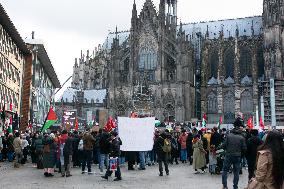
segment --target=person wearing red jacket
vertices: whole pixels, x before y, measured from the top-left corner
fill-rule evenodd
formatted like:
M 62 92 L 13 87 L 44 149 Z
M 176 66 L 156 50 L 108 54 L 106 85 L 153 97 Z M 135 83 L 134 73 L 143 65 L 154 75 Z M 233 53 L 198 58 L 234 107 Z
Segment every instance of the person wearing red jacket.
M 179 142 L 181 146 L 181 159 L 182 163 L 186 163 L 187 157 L 187 143 L 186 143 L 188 135 L 187 136 L 186 129 L 185 131 L 183 128 L 182 133 L 179 138 Z

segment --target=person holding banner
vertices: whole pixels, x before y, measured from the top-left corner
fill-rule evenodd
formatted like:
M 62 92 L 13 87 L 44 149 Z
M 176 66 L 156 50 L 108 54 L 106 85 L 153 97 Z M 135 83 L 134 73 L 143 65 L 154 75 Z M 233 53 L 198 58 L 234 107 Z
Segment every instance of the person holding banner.
M 111 136 L 110 142 L 111 144 L 110 161 L 108 168 L 105 174 L 106 175 L 101 177 L 108 180 L 108 177 L 112 175 L 113 171 L 115 171 L 115 177 L 114 181 L 118 181 L 122 180 L 121 173 L 119 165 L 118 157 L 119 157 L 121 153 L 120 148 L 121 144 L 122 146 L 122 142 L 121 140 L 118 136 L 118 134 L 117 132 L 113 132 Z

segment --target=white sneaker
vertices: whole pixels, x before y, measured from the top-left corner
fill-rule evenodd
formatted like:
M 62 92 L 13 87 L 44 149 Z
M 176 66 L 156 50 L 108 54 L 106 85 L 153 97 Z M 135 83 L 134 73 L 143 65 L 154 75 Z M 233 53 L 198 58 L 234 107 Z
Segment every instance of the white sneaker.
M 199 171 L 195 171 L 194 174 L 200 174 L 200 172 Z
M 100 175 L 104 175 L 104 172 L 102 171 L 99 172 Z

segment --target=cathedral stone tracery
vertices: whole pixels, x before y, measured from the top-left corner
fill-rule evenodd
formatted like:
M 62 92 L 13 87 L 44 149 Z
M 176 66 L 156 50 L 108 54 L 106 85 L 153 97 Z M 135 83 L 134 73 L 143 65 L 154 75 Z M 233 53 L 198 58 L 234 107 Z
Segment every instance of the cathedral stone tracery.
M 275 84 L 277 107 L 277 122 L 284 122 L 284 99 L 281 91 L 283 91 L 284 69 L 283 57 L 284 49 L 284 34 L 283 30 L 284 22 L 284 6 L 282 0 L 264 0 L 263 7 L 263 15 L 244 18 L 185 24 L 183 23 L 177 24 L 177 0 L 160 0 L 157 12 L 151 0 L 146 0 L 139 15 L 134 2 L 132 11 L 131 26 L 130 31 L 114 32 L 109 34 L 104 44 L 97 49 L 91 56 L 88 51 L 87 56 L 81 55 L 81 59 L 75 61 L 72 87 L 80 89 L 92 89 L 107 88 L 107 101 L 109 112 L 112 116 L 128 116 L 132 110 L 142 115 L 152 115 L 161 120 L 189 121 L 193 118 L 200 118 L 205 112 L 208 116 L 208 123 L 217 123 L 221 115 L 225 123 L 231 123 L 238 112 L 243 112 L 246 120 L 255 112 L 256 105 L 260 105 L 260 96 L 263 95 L 265 99 L 265 121 L 270 123 L 269 82 L 270 77 L 276 79 Z

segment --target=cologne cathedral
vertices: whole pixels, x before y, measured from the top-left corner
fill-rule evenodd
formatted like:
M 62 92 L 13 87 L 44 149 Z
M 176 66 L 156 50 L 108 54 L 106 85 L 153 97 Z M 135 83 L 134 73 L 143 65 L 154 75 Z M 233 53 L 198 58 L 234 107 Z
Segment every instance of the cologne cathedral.
M 109 33 L 103 45 L 99 46 L 91 55 L 88 51 L 86 57 L 82 52 L 80 58 L 75 60 L 73 75 L 72 87 L 76 89 L 88 90 L 93 89 L 108 89 L 106 98 L 109 115 L 116 116 L 129 116 L 133 111 L 142 116 L 154 116 L 163 121 L 190 121 L 195 118 L 200 119 L 203 114 L 207 115 L 208 123 L 217 123 L 221 116 L 224 124 L 232 123 L 237 113 L 242 112 L 245 120 L 254 115 L 256 111 L 264 115 L 265 122 L 271 122 L 270 94 L 271 88 L 270 78 L 274 79 L 276 117 L 277 123 L 284 123 L 284 93 L 283 66 L 284 35 L 283 31 L 284 23 L 284 6 L 282 0 L 263 0 L 263 15 L 251 17 L 196 23 L 177 23 L 177 0 L 160 0 L 158 11 L 151 0 L 146 0 L 139 14 L 134 0 L 131 22 L 131 28 L 127 31 L 117 31 Z

